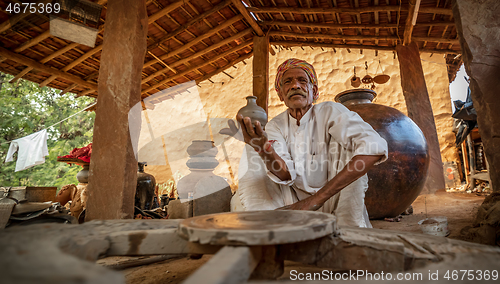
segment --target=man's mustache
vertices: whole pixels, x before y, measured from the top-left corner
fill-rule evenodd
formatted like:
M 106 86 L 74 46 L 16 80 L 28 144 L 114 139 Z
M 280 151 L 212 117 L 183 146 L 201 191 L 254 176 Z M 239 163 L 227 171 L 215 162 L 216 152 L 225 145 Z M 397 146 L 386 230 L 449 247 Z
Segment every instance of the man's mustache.
M 300 95 L 304 97 L 304 98 L 307 97 L 307 92 L 306 92 L 302 90 L 298 89 L 296 90 L 292 90 L 287 93 L 287 98 L 289 99 L 291 96 L 296 95 Z

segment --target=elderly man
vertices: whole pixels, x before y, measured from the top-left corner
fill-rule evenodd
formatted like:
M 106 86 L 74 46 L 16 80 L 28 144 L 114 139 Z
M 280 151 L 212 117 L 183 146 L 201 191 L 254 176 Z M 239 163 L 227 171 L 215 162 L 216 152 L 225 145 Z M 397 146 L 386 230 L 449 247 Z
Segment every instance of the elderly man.
M 339 225 L 363 227 L 371 227 L 364 203 L 365 192 L 368 187 L 368 178 L 366 173 L 372 166 L 387 160 L 387 142 L 355 113 L 338 103 L 328 102 L 313 104 L 319 96 L 317 78 L 314 67 L 303 60 L 288 59 L 278 67 L 275 83 L 275 88 L 281 101 L 289 108 L 271 120 L 263 130 L 258 121 L 253 126 L 249 117 L 236 116 L 241 126 L 245 142 L 256 150 L 266 165 L 269 178 L 280 186 L 283 202 L 286 206 L 279 209 L 306 210 L 320 210 L 337 216 Z

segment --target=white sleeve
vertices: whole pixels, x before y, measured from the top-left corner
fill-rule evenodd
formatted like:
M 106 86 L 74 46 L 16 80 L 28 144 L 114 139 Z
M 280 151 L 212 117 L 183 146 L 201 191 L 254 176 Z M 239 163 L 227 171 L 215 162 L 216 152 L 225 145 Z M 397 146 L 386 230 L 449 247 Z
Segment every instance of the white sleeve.
M 272 146 L 275 152 L 282 158 L 286 165 L 292 179 L 283 181 L 274 174 L 268 169 L 267 174 L 272 181 L 278 184 L 287 185 L 292 185 L 295 180 L 297 175 L 294 167 L 294 163 L 288 150 L 284 134 L 280 129 L 275 121 L 270 121 L 265 128 L 265 132 L 267 133 L 269 141 L 274 140 Z
M 381 137 L 377 132 L 356 113 L 347 109 L 344 105 L 335 106 L 340 113 L 334 114 L 332 116 L 328 121 L 328 131 L 333 139 L 347 149 L 353 152 L 353 157 L 357 155 L 385 155 L 376 164 L 384 162 L 388 157 L 388 146 L 386 140 Z
M 18 143 L 16 141 L 12 141 L 9 147 L 5 162 L 9 162 L 13 161 L 13 157 L 14 153 L 18 150 Z

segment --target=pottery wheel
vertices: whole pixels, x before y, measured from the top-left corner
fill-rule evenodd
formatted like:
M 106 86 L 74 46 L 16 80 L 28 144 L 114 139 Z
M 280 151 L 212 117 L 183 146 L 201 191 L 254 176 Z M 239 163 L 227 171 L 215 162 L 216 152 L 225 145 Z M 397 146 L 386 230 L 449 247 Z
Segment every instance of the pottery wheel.
M 183 220 L 179 225 L 178 234 L 183 238 L 192 242 L 198 242 L 202 244 L 221 245 L 270 245 L 300 242 L 320 238 L 333 233 L 337 231 L 336 220 L 334 215 L 319 212 L 307 211 L 277 210 L 279 211 L 252 211 L 212 214 L 199 216 Z

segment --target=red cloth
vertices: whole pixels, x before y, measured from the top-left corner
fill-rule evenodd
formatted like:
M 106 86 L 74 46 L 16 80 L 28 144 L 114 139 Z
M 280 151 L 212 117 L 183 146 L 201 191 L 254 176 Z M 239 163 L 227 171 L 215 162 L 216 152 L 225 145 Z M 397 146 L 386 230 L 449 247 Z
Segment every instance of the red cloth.
M 81 148 L 75 148 L 72 150 L 71 150 L 69 155 L 62 156 L 58 156 L 58 158 L 77 158 L 85 162 L 90 162 L 91 155 L 92 151 L 92 143 L 91 143 L 86 146 Z

